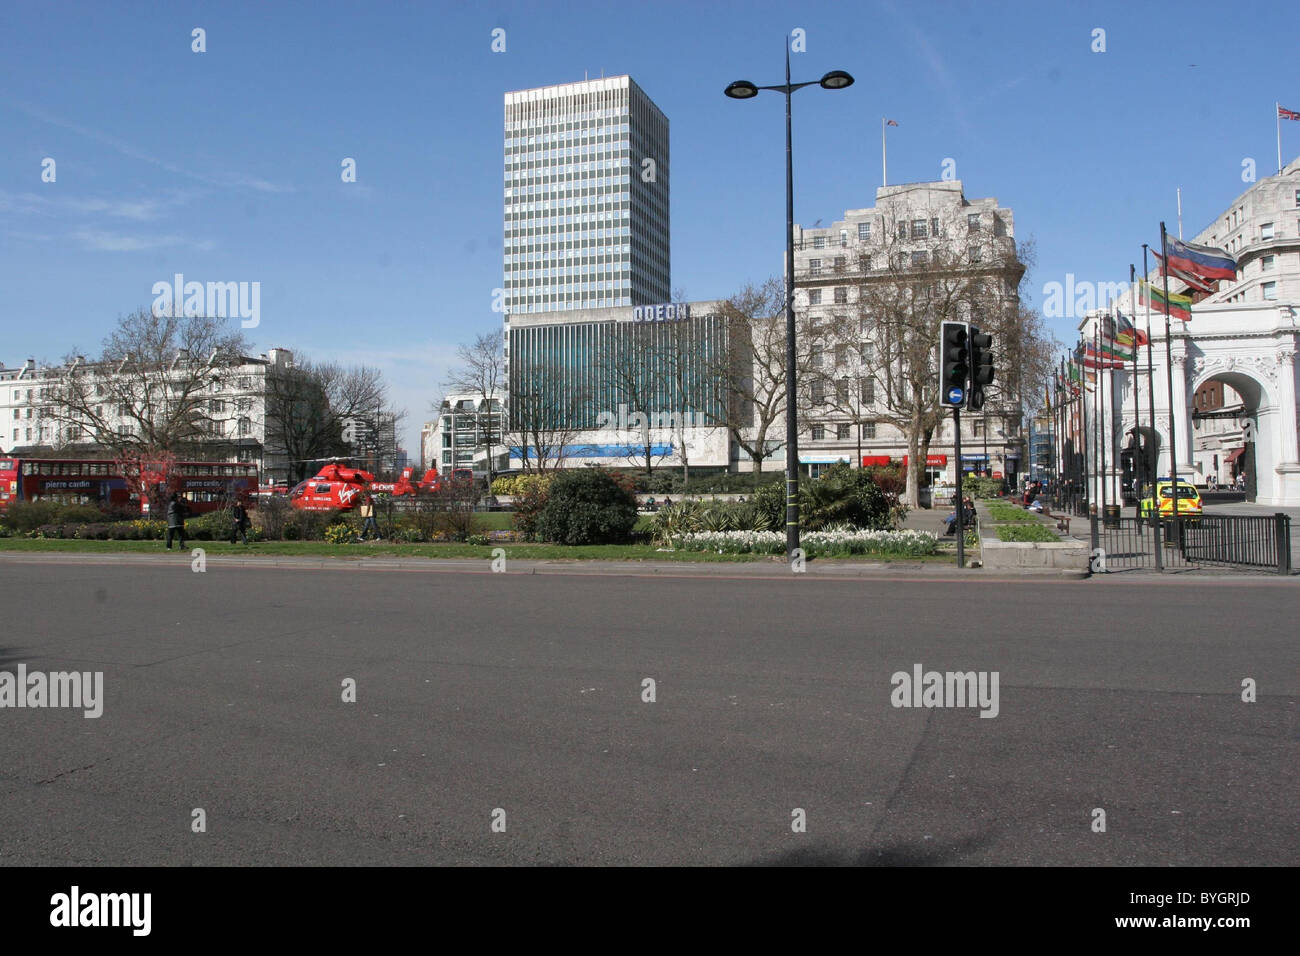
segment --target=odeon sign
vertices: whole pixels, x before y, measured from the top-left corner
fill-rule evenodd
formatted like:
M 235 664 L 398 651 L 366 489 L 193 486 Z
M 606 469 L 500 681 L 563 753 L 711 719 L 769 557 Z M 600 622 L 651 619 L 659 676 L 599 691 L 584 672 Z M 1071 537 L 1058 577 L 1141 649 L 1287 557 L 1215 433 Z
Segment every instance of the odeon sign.
M 687 321 L 690 317 L 690 306 L 686 303 L 669 304 L 636 306 L 633 313 L 633 322 L 638 323 Z

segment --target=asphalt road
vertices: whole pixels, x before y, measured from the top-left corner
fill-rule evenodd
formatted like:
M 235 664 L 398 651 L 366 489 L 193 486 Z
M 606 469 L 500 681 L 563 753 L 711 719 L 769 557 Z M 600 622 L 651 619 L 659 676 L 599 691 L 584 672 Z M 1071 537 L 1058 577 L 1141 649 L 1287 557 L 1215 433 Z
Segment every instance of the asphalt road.
M 0 864 L 1000 864 L 1295 864 L 1297 860 L 1297 582 L 1270 579 L 983 580 L 835 579 L 682 567 L 670 576 L 241 568 L 212 564 L 199 574 L 179 555 L 174 567 L 30 557 L 0 561 L 0 669 L 103 671 L 103 717 L 68 710 L 0 709 Z M 891 674 L 928 669 L 998 672 L 998 716 L 982 719 L 974 708 L 893 708 Z M 1258 681 L 1258 702 L 1241 701 L 1242 679 Z M 193 809 L 206 812 L 206 833 L 191 832 Z M 356 679 L 356 703 L 342 701 L 344 679 Z M 1105 810 L 1106 832 L 1093 832 L 1094 808 Z M 804 810 L 807 832 L 792 832 L 794 810 Z M 655 702 L 643 702 L 643 679 L 655 680 Z M 495 809 L 504 810 L 505 832 L 491 831 Z

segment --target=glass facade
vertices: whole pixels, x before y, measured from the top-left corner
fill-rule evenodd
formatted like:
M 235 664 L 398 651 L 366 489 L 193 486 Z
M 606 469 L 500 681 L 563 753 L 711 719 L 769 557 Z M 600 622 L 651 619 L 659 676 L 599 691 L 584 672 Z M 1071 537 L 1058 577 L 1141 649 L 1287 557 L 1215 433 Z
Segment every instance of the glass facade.
M 505 94 L 504 185 L 504 294 L 507 314 L 516 314 L 662 303 L 671 299 L 669 255 L 669 131 L 667 118 L 628 76 L 619 76 Z
M 514 399 L 511 414 L 527 407 L 526 414 L 547 419 L 554 428 L 599 429 L 601 414 L 618 417 L 621 404 L 629 414 L 639 411 L 651 416 L 690 412 L 696 426 L 725 423 L 725 396 L 717 370 L 728 360 L 728 324 L 721 314 L 709 311 L 678 322 L 634 322 L 617 315 L 601 320 L 545 324 L 511 324 L 508 334 L 509 390 Z

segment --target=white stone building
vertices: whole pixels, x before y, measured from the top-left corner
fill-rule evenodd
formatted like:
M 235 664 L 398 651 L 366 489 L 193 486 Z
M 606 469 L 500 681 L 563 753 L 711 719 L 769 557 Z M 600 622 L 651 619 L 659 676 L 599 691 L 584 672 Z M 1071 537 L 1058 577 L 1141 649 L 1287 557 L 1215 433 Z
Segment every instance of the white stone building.
M 83 430 L 55 423 L 59 418 L 47 408 L 59 380 L 70 373 L 102 378 L 95 388 L 107 397 L 101 413 L 117 431 L 134 427 L 128 408 L 116 408 L 107 399 L 112 378 L 119 373 L 109 366 L 97 366 L 78 358 L 63 366 L 39 366 L 33 358 L 16 368 L 0 367 L 0 447 L 9 455 L 35 457 L 92 457 L 101 453 Z M 237 365 L 227 369 L 212 384 L 203 409 L 210 428 L 210 440 L 198 452 L 220 460 L 257 462 L 262 481 L 288 479 L 288 464 L 284 453 L 266 444 L 266 377 L 292 365 L 292 351 L 276 347 L 257 357 L 241 356 Z
M 1004 307 L 1015 307 L 1023 268 L 1015 262 L 1014 215 L 994 198 L 968 199 L 959 180 L 887 186 L 877 189 L 874 207 L 850 210 L 828 227 L 794 227 L 796 308 L 801 318 L 860 333 L 815 347 L 808 378 L 824 380 L 801 404 L 800 461 L 812 475 L 835 461 L 901 465 L 908 452 L 905 432 L 889 422 L 880 373 L 881 343 L 872 340 L 872 317 L 860 291 L 865 283 L 901 284 L 970 275 L 987 281 L 989 291 Z M 983 412 L 962 414 L 962 471 L 986 471 L 1009 479 L 1028 468 L 1017 396 L 1004 395 L 995 385 Z M 952 487 L 959 475 L 951 417 L 946 417 L 930 441 L 926 470 L 929 483 Z M 785 453 L 779 448 L 770 457 L 777 468 Z M 961 317 L 979 324 L 979 315 L 966 315 Z

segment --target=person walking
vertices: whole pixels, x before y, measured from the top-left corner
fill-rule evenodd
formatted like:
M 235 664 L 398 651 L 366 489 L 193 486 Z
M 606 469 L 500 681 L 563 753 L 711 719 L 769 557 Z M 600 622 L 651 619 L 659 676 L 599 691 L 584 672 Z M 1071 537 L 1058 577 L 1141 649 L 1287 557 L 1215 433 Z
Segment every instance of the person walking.
M 361 540 L 366 540 L 368 535 L 373 532 L 375 538 L 379 540 L 380 536 L 376 520 L 375 521 L 373 498 L 367 495 L 360 505 L 359 513 L 363 519 L 363 525 L 361 533 Z
M 242 539 L 243 544 L 248 545 L 247 530 L 250 525 L 250 520 L 246 510 L 240 501 L 236 500 L 233 505 L 231 511 L 232 523 L 230 541 L 232 545 L 236 543 L 236 537 Z
M 187 503 L 176 493 L 171 493 L 166 514 L 167 523 L 166 540 L 166 549 L 171 550 L 173 536 L 178 537 L 180 550 L 186 550 L 184 522 L 188 513 Z

